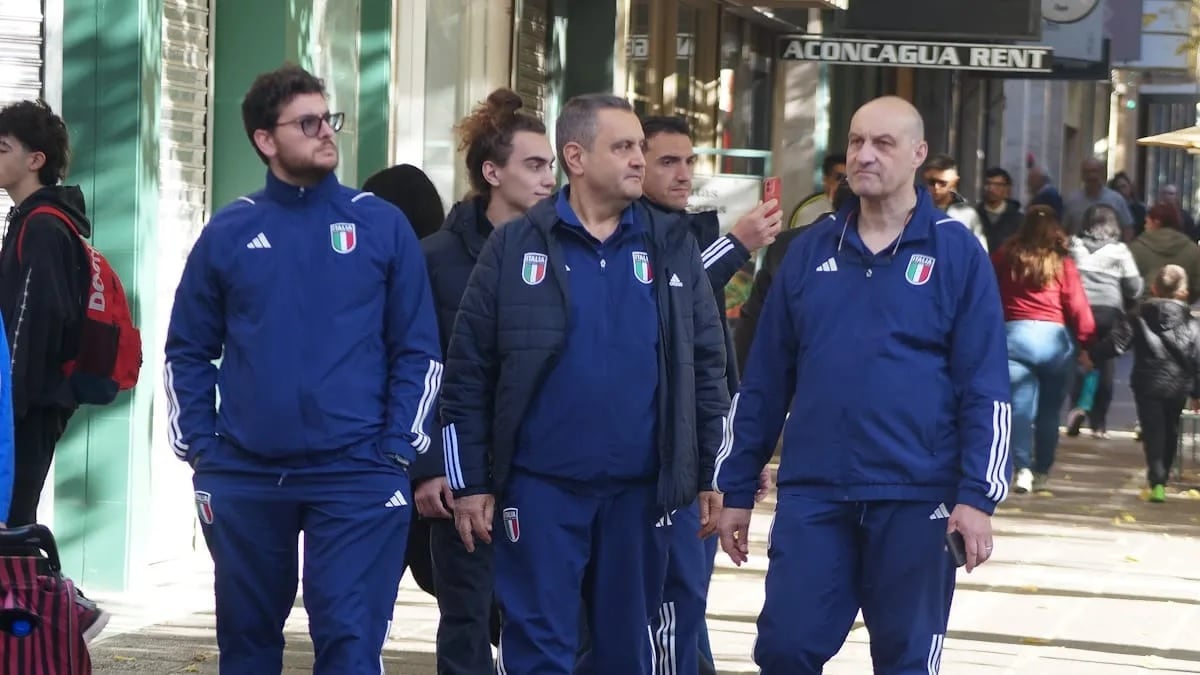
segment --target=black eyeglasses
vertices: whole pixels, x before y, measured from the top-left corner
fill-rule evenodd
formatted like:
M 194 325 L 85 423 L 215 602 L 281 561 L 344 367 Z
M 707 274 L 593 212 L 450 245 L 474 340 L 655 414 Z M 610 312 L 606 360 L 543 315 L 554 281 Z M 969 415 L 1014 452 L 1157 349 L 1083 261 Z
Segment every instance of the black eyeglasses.
M 303 134 L 308 137 L 317 137 L 321 131 L 322 123 L 328 124 L 332 131 L 339 132 L 343 125 L 345 113 L 326 113 L 321 115 L 303 115 L 295 119 L 284 122 L 277 122 L 275 126 L 298 124 Z

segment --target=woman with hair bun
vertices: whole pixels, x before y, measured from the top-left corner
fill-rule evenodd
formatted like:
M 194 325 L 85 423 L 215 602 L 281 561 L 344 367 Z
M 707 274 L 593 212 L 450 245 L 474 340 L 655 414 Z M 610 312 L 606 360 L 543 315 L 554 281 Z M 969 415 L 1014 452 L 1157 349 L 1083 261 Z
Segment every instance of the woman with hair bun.
M 421 241 L 431 282 L 444 355 L 463 294 L 482 248 L 493 229 L 519 218 L 533 205 L 552 194 L 556 184 L 553 168 L 554 157 L 543 121 L 522 109 L 522 99 L 510 89 L 497 89 L 456 126 L 470 181 L 471 193 L 453 207 L 440 230 Z M 455 486 L 447 477 L 447 461 L 455 452 L 453 440 L 446 445 L 437 434 L 431 449 L 417 459 L 411 470 L 417 513 L 431 521 L 431 547 L 440 618 L 437 636 L 437 668 L 439 673 L 485 673 L 493 671 L 489 620 L 493 616 L 492 547 L 477 540 L 474 553 L 467 552 L 456 530 L 451 510 Z

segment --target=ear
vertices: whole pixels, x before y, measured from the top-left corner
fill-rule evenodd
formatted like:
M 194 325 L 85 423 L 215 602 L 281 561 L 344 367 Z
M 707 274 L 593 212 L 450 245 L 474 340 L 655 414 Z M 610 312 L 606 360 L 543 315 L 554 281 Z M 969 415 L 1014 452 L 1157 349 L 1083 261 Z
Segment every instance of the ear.
M 254 130 L 253 137 L 254 143 L 258 150 L 264 155 L 268 157 L 274 157 L 277 153 L 277 151 L 274 139 L 269 130 L 263 129 Z
M 484 162 L 482 165 L 482 174 L 485 181 L 492 187 L 499 187 L 500 181 L 498 174 L 499 166 L 490 160 Z
M 583 156 L 585 149 L 582 145 L 577 142 L 572 141 L 565 144 L 562 151 L 563 157 L 563 168 L 568 175 L 583 174 Z
M 924 140 L 918 141 L 918 143 L 914 157 L 913 169 L 919 169 L 925 162 L 928 155 L 928 143 Z
M 30 172 L 37 172 L 46 165 L 46 157 L 44 153 L 39 151 L 29 153 L 28 157 L 29 159 L 29 164 L 28 168 Z

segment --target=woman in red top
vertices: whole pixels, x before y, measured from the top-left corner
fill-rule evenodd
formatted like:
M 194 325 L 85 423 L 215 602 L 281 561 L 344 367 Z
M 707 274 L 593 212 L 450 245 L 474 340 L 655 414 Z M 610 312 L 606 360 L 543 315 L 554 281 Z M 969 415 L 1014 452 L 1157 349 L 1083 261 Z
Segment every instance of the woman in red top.
M 1016 474 L 1013 488 L 1019 493 L 1044 489 L 1054 459 L 1058 438 L 1059 419 L 1076 350 L 1076 344 L 1086 345 L 1094 338 L 1095 322 L 1078 271 L 1068 252 L 1068 239 L 1053 210 L 1045 206 L 1033 206 L 1014 236 L 992 255 L 1005 314 L 1010 377 L 1012 385 L 1012 428 L 1010 441 Z

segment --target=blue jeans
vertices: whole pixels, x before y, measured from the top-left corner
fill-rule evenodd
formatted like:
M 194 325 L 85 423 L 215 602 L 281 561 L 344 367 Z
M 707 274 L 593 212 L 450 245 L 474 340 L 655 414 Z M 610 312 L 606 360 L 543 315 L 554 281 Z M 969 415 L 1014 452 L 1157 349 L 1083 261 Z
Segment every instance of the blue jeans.
M 1044 321 L 1020 320 L 1006 323 L 1009 374 L 1012 387 L 1012 412 L 1011 449 L 1016 469 L 1030 468 L 1036 473 L 1048 473 L 1054 462 L 1058 436 L 1059 419 L 1073 362 L 1075 348 L 1072 336 L 1062 324 Z

